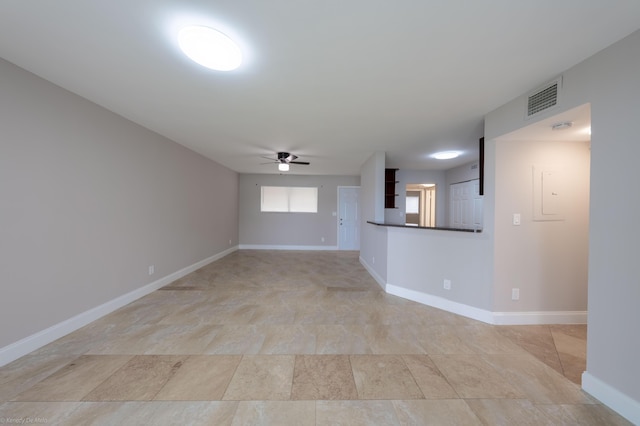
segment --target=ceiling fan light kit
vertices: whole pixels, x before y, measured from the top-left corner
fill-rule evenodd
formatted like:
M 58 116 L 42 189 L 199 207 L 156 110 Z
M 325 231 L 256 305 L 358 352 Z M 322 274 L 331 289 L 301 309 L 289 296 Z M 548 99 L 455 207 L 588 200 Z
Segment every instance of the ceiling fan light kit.
M 272 161 L 269 163 L 262 163 L 267 164 L 274 163 L 278 165 L 278 170 L 281 172 L 285 172 L 290 170 L 290 164 L 303 165 L 309 165 L 309 162 L 295 161 L 298 157 L 298 156 L 291 154 L 287 152 L 276 152 L 276 158 L 268 157 L 261 157 Z

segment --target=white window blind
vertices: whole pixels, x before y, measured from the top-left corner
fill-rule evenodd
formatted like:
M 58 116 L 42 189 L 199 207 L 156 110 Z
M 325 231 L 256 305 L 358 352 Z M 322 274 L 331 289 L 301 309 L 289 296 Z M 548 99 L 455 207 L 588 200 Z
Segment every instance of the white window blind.
M 406 196 L 406 213 L 409 214 L 418 214 L 419 212 L 419 196 Z
M 261 212 L 292 212 L 317 213 L 318 187 L 283 187 L 261 186 Z

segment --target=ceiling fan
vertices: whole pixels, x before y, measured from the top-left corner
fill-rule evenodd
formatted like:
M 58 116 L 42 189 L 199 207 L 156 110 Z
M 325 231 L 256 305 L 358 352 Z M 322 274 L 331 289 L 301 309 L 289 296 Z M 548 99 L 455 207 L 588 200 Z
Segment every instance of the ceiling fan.
M 295 161 L 298 157 L 298 156 L 291 154 L 287 152 L 278 152 L 275 158 L 263 156 L 262 158 L 272 160 L 268 163 L 262 163 L 267 164 L 274 163 L 278 164 L 278 171 L 289 171 L 289 164 L 304 165 L 309 165 L 309 162 Z

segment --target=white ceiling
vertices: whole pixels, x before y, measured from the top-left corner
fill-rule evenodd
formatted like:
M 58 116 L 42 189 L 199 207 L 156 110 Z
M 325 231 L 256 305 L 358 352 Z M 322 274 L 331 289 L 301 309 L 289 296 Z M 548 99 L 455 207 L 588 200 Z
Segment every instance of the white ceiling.
M 571 109 L 534 123 L 525 126 L 513 132 L 501 136 L 496 139 L 500 141 L 574 141 L 579 142 L 590 141 L 591 137 L 591 117 L 590 104 L 586 104 Z M 557 129 L 553 129 L 553 125 L 569 123 L 570 127 Z
M 374 151 L 386 151 L 388 166 L 419 169 L 444 169 L 473 160 L 477 154 L 477 139 L 483 135 L 483 114 L 548 81 L 566 69 L 640 28 L 640 0 L 397 0 L 289 0 L 55 0 L 1 0 L 0 5 L 0 56 L 34 73 L 242 173 L 277 173 L 275 165 L 263 165 L 260 156 L 286 150 L 300 156 L 299 161 L 311 161 L 311 166 L 292 166 L 291 174 L 359 174 L 360 166 Z M 186 24 L 212 25 L 241 42 L 246 61 L 237 71 L 225 73 L 203 69 L 182 55 L 175 40 L 177 29 Z M 441 148 L 466 151 L 460 159 L 441 163 L 426 157 Z

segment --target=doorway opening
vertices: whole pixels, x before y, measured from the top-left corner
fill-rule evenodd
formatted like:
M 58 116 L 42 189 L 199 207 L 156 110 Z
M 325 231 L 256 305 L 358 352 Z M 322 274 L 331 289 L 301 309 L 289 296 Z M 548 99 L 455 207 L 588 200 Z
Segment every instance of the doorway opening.
M 435 183 L 422 183 L 418 184 L 407 184 L 406 189 L 405 224 L 408 226 L 435 227 L 436 187 Z
M 588 319 L 589 239 L 591 131 L 590 104 L 585 104 L 493 139 L 494 178 L 491 190 L 493 194 L 493 227 L 495 261 L 494 274 L 494 310 L 499 311 L 512 310 L 522 315 L 524 311 L 540 313 L 538 324 L 572 324 L 574 336 L 579 332 L 581 345 L 588 345 L 585 323 Z M 571 360 L 571 369 L 582 371 L 586 370 L 587 352 L 583 346 Z M 528 303 L 526 308 L 515 309 L 516 303 Z M 564 370 L 567 360 L 560 357 L 559 363 Z M 517 287 L 512 281 L 517 276 Z

